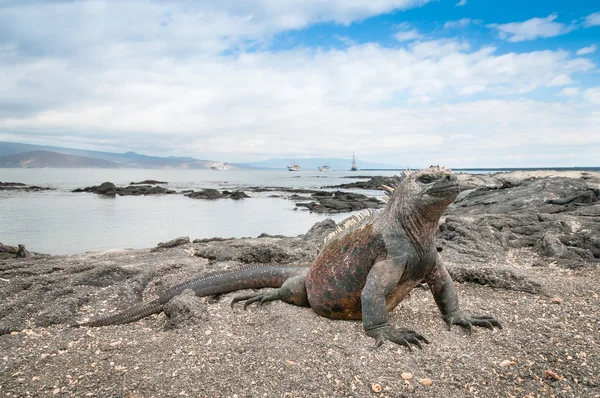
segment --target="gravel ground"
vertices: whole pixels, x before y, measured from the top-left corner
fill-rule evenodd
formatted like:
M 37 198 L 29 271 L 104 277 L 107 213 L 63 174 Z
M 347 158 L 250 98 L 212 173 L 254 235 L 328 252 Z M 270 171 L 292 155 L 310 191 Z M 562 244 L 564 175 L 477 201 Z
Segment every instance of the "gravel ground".
M 0 397 L 50 396 L 95 397 L 254 397 L 258 396 L 303 397 L 338 396 L 441 397 L 600 397 L 600 339 L 599 290 L 600 273 L 597 269 L 569 270 L 556 267 L 536 267 L 527 265 L 534 254 L 525 250 L 513 250 L 501 266 L 541 284 L 543 293 L 533 294 L 472 283 L 456 284 L 464 310 L 495 316 L 505 327 L 500 332 L 477 328 L 470 337 L 457 327 L 448 332 L 428 291 L 417 288 L 391 315 L 391 323 L 418 330 L 432 343 L 412 352 L 390 343 L 374 350 L 374 341 L 365 335 L 359 322 L 327 320 L 307 309 L 276 302 L 244 311 L 237 306 L 233 311 L 229 305 L 234 293 L 215 298 L 192 298 L 191 315 L 174 324 L 162 313 L 131 324 L 99 328 L 68 328 L 67 323 L 95 317 L 107 311 L 124 308 L 136 301 L 155 298 L 156 290 L 194 274 L 236 266 L 226 262 L 213 263 L 191 256 L 182 246 L 161 252 L 137 250 L 25 260 L 7 260 L 0 266 L 2 310 L 4 315 L 23 293 L 40 284 L 45 292 L 28 299 L 50 305 L 47 312 L 56 315 L 73 297 L 86 298 L 64 323 L 43 327 L 44 310 L 34 310 L 25 329 L 0 336 Z M 450 268 L 464 266 L 454 262 L 451 250 L 446 256 Z

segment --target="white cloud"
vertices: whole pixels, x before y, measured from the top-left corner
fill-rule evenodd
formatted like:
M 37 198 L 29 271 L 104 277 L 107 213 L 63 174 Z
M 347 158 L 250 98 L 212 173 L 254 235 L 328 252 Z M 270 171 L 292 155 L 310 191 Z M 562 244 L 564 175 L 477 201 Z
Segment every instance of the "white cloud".
M 133 44 L 159 54 L 181 54 L 191 50 L 195 53 L 199 51 L 217 53 L 232 47 L 244 46 L 246 41 L 263 41 L 282 31 L 300 29 L 317 22 L 332 22 L 347 25 L 355 21 L 395 10 L 425 5 L 431 0 L 379 0 L 375 1 L 343 0 L 322 1 L 318 0 L 288 0 L 284 2 L 265 0 L 244 1 L 224 0 L 216 1 L 208 0 L 190 1 L 150 2 L 141 0 L 105 1 L 90 2 L 50 1 L 46 3 L 15 1 L 13 6 L 7 5 L 0 8 L 0 24 L 5 40 L 17 39 L 19 45 L 32 46 L 34 51 L 56 54 L 91 49 L 111 41 L 126 38 Z
M 586 101 L 591 104 L 598 105 L 600 105 L 600 87 L 595 87 L 587 89 L 583 92 L 583 96 Z
M 467 4 L 467 0 L 459 0 L 460 1 L 456 4 L 456 8 L 457 7 L 465 6 Z
M 458 92 L 458 94 L 465 95 L 472 95 L 481 92 L 485 91 L 486 87 L 486 86 L 482 84 L 478 84 L 476 85 L 472 85 L 461 88 Z
M 580 93 L 580 89 L 575 87 L 566 87 L 558 94 L 560 95 L 570 97 L 574 97 L 578 95 Z
M 596 45 L 594 44 L 580 49 L 576 52 L 576 55 L 582 55 L 589 54 L 595 52 L 596 48 Z
M 272 156 L 298 157 L 302 156 L 345 157 L 355 149 L 360 159 L 415 166 L 433 164 L 502 166 L 506 152 L 523 157 L 523 165 L 545 162 L 555 166 L 561 157 L 552 148 L 584 145 L 577 162 L 596 157 L 600 139 L 594 126 L 600 125 L 599 115 L 589 106 L 599 97 L 595 91 L 582 91 L 582 100 L 563 103 L 525 99 L 536 89 L 567 84 L 580 74 L 596 69 L 592 61 L 561 50 L 499 54 L 494 47 L 471 47 L 468 42 L 448 39 L 415 41 L 388 48 L 373 43 L 357 44 L 349 40 L 342 49 L 295 48 L 272 51 L 262 44 L 276 32 L 326 18 L 343 24 L 351 18 L 363 18 L 374 12 L 369 8 L 389 2 L 312 4 L 321 12 L 303 10 L 297 14 L 266 0 L 256 10 L 215 8 L 212 14 L 199 13 L 197 8 L 185 11 L 181 2 L 165 16 L 168 3 L 154 2 L 141 9 L 132 2 L 123 2 L 123 15 L 113 13 L 112 3 L 55 3 L 44 13 L 11 13 L 15 20 L 9 30 L 0 16 L 0 47 L 6 62 L 0 62 L 0 139 L 79 147 L 101 146 L 106 150 L 135 150 L 149 154 L 193 156 L 231 161 L 250 161 Z M 61 11 L 78 26 L 61 31 Z M 362 7 L 361 12 L 341 8 Z M 32 28 L 38 24 L 46 36 Z M 201 19 L 210 26 L 197 26 Z M 226 7 L 219 1 L 213 7 Z
M 587 16 L 584 21 L 584 27 L 600 26 L 600 12 L 596 12 Z
M 472 22 L 473 21 L 469 18 L 461 18 L 463 19 L 452 21 L 448 21 L 444 24 L 444 28 L 463 28 L 469 26 Z
M 412 29 L 412 30 L 400 32 L 396 33 L 394 36 L 397 40 L 401 42 L 406 41 L 410 41 L 418 39 L 422 37 L 422 36 L 418 31 L 417 29 Z
M 567 75 L 562 74 L 552 78 L 549 82 L 546 83 L 546 86 L 550 87 L 559 86 L 563 86 L 568 85 L 573 83 L 573 80 Z
M 0 131 L 61 132 L 61 137 L 100 142 L 109 133 L 118 148 L 134 148 L 138 145 L 160 142 L 166 152 L 201 156 L 206 152 L 244 160 L 249 152 L 260 159 L 275 153 L 286 156 L 295 154 L 341 156 L 359 145 L 363 157 L 384 155 L 389 161 L 395 159 L 394 151 L 448 150 L 441 147 L 445 134 L 474 134 L 488 144 L 487 135 L 521 130 L 525 124 L 531 141 L 541 142 L 548 127 L 532 126 L 528 118 L 546 117 L 552 114 L 552 105 L 519 101 L 497 100 L 451 105 L 441 105 L 458 94 L 484 93 L 502 95 L 532 90 L 593 66 L 589 60 L 573 61 L 566 51 L 495 55 L 493 47 L 473 50 L 463 43 L 448 40 L 415 43 L 407 48 L 391 49 L 369 44 L 351 46 L 342 50 L 315 51 L 301 48 L 275 53 L 263 51 L 207 58 L 157 59 L 135 53 L 107 59 L 105 64 L 95 69 L 81 69 L 69 62 L 49 62 L 18 65 L 10 68 L 0 67 L 0 73 L 8 78 L 0 81 L 0 92 L 18 96 L 21 103 L 38 102 L 42 110 L 26 116 L 0 118 Z M 491 129 L 482 136 L 478 128 Z M 523 103 L 527 104 L 527 112 L 520 111 Z M 560 123 L 550 131 L 559 132 Z M 571 109 L 569 116 L 575 117 L 576 111 Z M 432 147 L 427 142 L 438 142 Z
M 557 17 L 558 16 L 553 14 L 545 18 L 533 18 L 523 22 L 516 22 L 504 24 L 489 24 L 487 26 L 498 30 L 500 38 L 505 39 L 511 42 L 517 42 L 557 36 L 568 33 L 574 29 L 574 26 L 569 26 L 562 23 L 554 22 Z

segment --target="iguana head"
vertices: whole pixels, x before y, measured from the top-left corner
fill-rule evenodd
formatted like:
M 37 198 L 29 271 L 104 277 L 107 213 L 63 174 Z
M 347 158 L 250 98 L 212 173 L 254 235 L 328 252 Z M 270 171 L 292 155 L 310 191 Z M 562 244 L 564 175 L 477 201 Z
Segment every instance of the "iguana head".
M 459 192 L 459 185 L 456 175 L 449 170 L 438 166 L 433 166 L 417 171 L 411 171 L 406 174 L 395 189 L 384 187 L 388 192 L 392 191 L 386 210 L 388 214 L 401 222 L 403 226 L 411 236 L 420 241 L 433 239 L 440 218 L 444 211 L 456 198 Z

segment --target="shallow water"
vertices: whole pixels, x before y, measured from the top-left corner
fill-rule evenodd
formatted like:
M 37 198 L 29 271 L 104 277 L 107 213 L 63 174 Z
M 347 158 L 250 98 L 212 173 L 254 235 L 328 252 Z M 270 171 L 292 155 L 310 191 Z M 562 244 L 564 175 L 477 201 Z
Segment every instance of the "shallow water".
M 271 192 L 255 193 L 246 191 L 252 198 L 238 201 L 227 199 L 212 201 L 191 199 L 181 195 L 133 196 L 105 198 L 89 193 L 72 193 L 71 190 L 110 181 L 118 185 L 126 185 L 133 181 L 152 179 L 168 181 L 167 187 L 177 190 L 210 188 L 225 189 L 255 186 L 275 186 L 292 188 L 319 188 L 358 180 L 342 178 L 349 175 L 393 175 L 395 172 L 343 172 L 321 173 L 314 171 L 289 172 L 285 171 L 217 171 L 209 170 L 53 169 L 0 169 L 0 180 L 52 187 L 55 191 L 33 192 L 0 191 L 0 242 L 13 245 L 23 243 L 31 251 L 53 254 L 65 254 L 121 248 L 144 248 L 180 236 L 188 236 L 192 239 L 214 237 L 254 237 L 262 233 L 292 236 L 305 233 L 316 222 L 329 218 L 339 221 L 350 215 L 346 213 L 332 216 L 314 214 L 304 210 L 296 210 L 295 202 L 281 198 L 270 198 Z M 380 197 L 380 191 L 362 192 Z

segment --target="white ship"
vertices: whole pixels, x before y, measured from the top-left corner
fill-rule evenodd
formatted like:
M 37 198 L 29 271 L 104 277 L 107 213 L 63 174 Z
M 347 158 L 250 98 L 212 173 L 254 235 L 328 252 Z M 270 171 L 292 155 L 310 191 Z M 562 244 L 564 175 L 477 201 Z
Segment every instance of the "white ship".
M 211 165 L 210 169 L 211 168 L 213 170 L 217 170 L 221 171 L 230 170 L 230 167 L 227 162 L 218 162 Z

